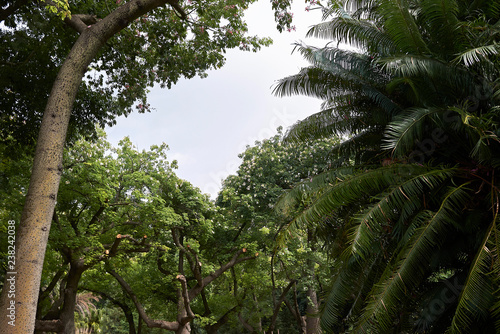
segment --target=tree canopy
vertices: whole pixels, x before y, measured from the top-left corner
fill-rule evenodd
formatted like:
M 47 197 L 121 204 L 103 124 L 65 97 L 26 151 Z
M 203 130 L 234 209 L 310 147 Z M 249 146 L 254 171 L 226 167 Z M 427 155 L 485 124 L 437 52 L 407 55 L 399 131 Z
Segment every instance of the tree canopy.
M 126 137 L 115 149 L 107 143 L 99 126 L 112 124 L 117 115 L 148 111 L 147 90 L 155 84 L 169 88 L 182 77 L 205 76 L 210 69 L 222 67 L 226 49 L 257 50 L 271 41 L 247 35 L 242 13 L 250 3 L 241 0 L 187 1 L 136 0 L 111 2 L 38 2 L 22 1 L 4 3 L 0 11 L 2 49 L 0 106 L 4 111 L 0 116 L 0 182 L 5 195 L 0 200 L 1 232 L 17 229 L 16 258 L 12 254 L 13 240 L 0 240 L 3 279 L 12 279 L 13 273 L 5 269 L 7 261 L 16 262 L 19 318 L 16 333 L 38 330 L 72 334 L 77 329 L 135 333 L 165 330 L 177 333 L 271 333 L 281 331 L 311 334 L 319 332 L 319 322 L 325 333 L 500 333 L 499 208 L 499 72 L 500 1 L 424 0 L 350 0 L 311 4 L 323 9 L 325 21 L 312 27 L 307 35 L 329 40 L 323 48 L 299 44 L 295 47 L 312 65 L 278 82 L 273 91 L 279 96 L 302 94 L 324 99 L 321 110 L 282 133 L 246 148 L 237 174 L 227 177 L 215 202 L 175 174 L 176 162 L 168 162 L 165 143 L 139 152 Z M 273 3 L 279 31 L 290 28 L 289 2 Z M 32 144 L 39 125 L 40 133 L 32 169 L 30 150 L 13 151 L 17 146 Z M 5 287 L 2 294 L 3 311 L 9 302 Z
M 288 139 L 292 141 L 346 133 L 353 136 L 336 147 L 339 154 L 338 167 L 296 187 L 280 204 L 286 208 L 306 196 L 312 199 L 311 205 L 294 217 L 297 224 L 315 224 L 347 210 L 350 218 L 338 217 L 335 245 L 340 244 L 337 274 L 326 302 L 322 322 L 324 329 L 335 332 L 375 332 L 478 333 L 499 331 L 497 311 L 500 304 L 498 293 L 498 196 L 495 173 L 499 147 L 498 124 L 498 36 L 499 2 L 435 1 L 376 1 L 338 1 L 325 11 L 333 17 L 309 30 L 310 35 L 348 43 L 356 49 L 345 49 L 329 45 L 323 48 L 300 46 L 300 50 L 313 65 L 298 74 L 284 79 L 275 87 L 278 93 L 315 95 L 325 99 L 324 110 L 299 123 L 288 132 Z
M 138 100 L 137 108 L 142 111 L 149 107 L 145 99 L 147 88 L 156 83 L 169 87 L 182 76 L 191 77 L 223 64 L 223 54 L 227 48 L 257 49 L 262 45 L 268 44 L 270 40 L 244 36 L 247 29 L 240 15 L 250 2 L 238 1 L 182 2 L 175 0 L 130 0 L 111 4 L 103 2 L 87 2 L 71 3 L 63 1 L 49 2 L 45 6 L 31 1 L 8 2 L 1 8 L 0 17 L 5 27 L 1 33 L 19 45 L 34 46 L 33 39 L 52 41 L 47 51 L 52 55 L 39 54 L 48 68 L 47 77 L 53 76 L 57 70 L 49 95 L 44 89 L 39 90 L 41 100 L 46 101 L 43 113 L 28 109 L 39 105 L 30 103 L 18 103 L 10 97 L 27 85 L 12 84 L 1 91 L 8 96 L 4 100 L 14 113 L 3 113 L 1 122 L 9 124 L 8 130 L 2 132 L 3 139 L 15 144 L 21 138 L 34 138 L 29 131 L 20 131 L 19 126 L 40 124 L 29 187 L 16 239 L 16 272 L 22 277 L 33 277 L 18 281 L 17 317 L 24 319 L 16 331 L 33 332 L 35 310 L 44 256 L 60 182 L 64 147 L 75 115 L 73 111 L 80 89 L 90 104 L 87 117 L 81 117 L 82 123 L 77 128 L 84 134 L 93 133 L 91 123 L 113 123 L 114 112 L 127 113 Z M 18 57 L 16 47 L 6 43 L 9 47 L 2 54 L 8 58 L 1 67 L 26 64 L 38 53 L 28 49 Z M 0 301 L 4 311 L 10 302 L 4 289 Z M 109 98 L 97 103 L 93 98 L 98 94 L 108 94 Z M 286 0 L 283 5 L 274 8 L 277 12 L 283 11 L 290 4 Z M 31 79 L 39 66 L 31 66 L 27 69 L 34 74 L 26 77 Z M 291 20 L 279 20 L 279 25 L 291 25 Z M 0 318 L 2 327 L 7 326 L 6 316 Z M 112 112 L 103 107 L 110 103 Z M 21 92 L 16 95 L 20 99 L 25 95 Z M 19 43 L 23 39 L 32 41 L 28 43 Z
M 271 39 L 247 35 L 247 26 L 243 19 L 243 13 L 253 1 L 220 1 L 175 3 L 175 9 L 165 6 L 143 15 L 130 22 L 126 29 L 109 39 L 89 67 L 75 101 L 69 133 L 70 139 L 79 133 L 86 135 L 94 135 L 94 124 L 113 125 L 117 116 L 129 114 L 133 110 L 144 112 L 150 109 L 147 99 L 147 90 L 155 84 L 169 88 L 182 77 L 206 76 L 208 70 L 222 67 L 225 61 L 224 54 L 227 49 L 236 48 L 255 51 L 271 43 Z M 3 20 L 4 27 L 0 31 L 2 48 L 0 109 L 4 111 L 1 116 L 1 139 L 5 140 L 12 136 L 18 146 L 34 145 L 46 102 L 59 69 L 82 29 L 87 29 L 124 4 L 120 1 L 113 2 L 89 1 L 68 4 L 71 15 L 63 14 L 64 21 L 59 13 L 64 13 L 57 3 L 27 1 L 20 7 L 17 1 L 6 3 Z M 7 15 L 7 9 L 17 7 L 15 11 Z

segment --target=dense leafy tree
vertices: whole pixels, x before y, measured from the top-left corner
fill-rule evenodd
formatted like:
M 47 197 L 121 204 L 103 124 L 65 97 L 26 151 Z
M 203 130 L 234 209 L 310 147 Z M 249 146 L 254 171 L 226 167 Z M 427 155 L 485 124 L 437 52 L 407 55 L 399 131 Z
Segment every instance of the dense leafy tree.
M 149 151 L 137 152 L 128 139 L 123 140 L 118 149 L 113 149 L 105 139 L 101 137 L 96 143 L 80 140 L 67 153 L 64 161 L 63 182 L 54 214 L 55 227 L 51 233 L 44 277 L 48 280 L 44 285 L 39 300 L 39 304 L 37 328 L 42 329 L 51 327 L 58 332 L 69 333 L 74 332 L 74 316 L 79 283 L 84 272 L 111 257 L 119 256 L 127 258 L 138 252 L 148 251 L 154 241 L 145 242 L 153 229 L 158 226 L 168 226 L 177 217 L 170 206 L 164 205 L 158 194 L 160 185 L 166 179 L 174 176 L 165 154 L 166 145 L 154 147 Z M 61 286 L 62 293 L 50 302 L 49 295 L 56 286 Z
M 208 69 L 221 67 L 224 62 L 223 49 L 237 47 L 244 50 L 258 50 L 261 45 L 267 45 L 270 40 L 245 36 L 246 26 L 240 17 L 250 2 L 237 1 L 220 3 L 216 2 L 200 6 L 195 3 L 186 3 L 180 13 L 165 8 L 143 16 L 133 22 L 123 31 L 109 40 L 98 56 L 92 63 L 79 90 L 74 106 L 69 130 L 70 138 L 74 138 L 73 134 L 94 134 L 94 125 L 99 122 L 101 126 L 114 124 L 114 120 L 117 116 L 130 113 L 134 108 L 142 112 L 149 110 L 146 95 L 149 87 L 156 83 L 170 87 L 182 76 L 190 78 L 196 75 L 205 76 Z M 73 23 L 67 18 L 64 23 L 59 16 L 45 9 L 45 3 L 28 2 L 5 19 L 0 35 L 2 42 L 2 66 L 0 103 L 2 128 L 0 138 L 5 139 L 12 135 L 19 146 L 32 145 L 36 140 L 42 116 L 51 87 L 64 60 L 81 31 L 72 30 L 80 17 L 87 28 L 121 5 L 121 0 L 114 3 L 88 2 L 71 5 Z M 180 19 L 184 12 L 190 13 L 189 19 Z M 227 20 L 226 24 L 218 24 L 222 19 Z
M 227 228 L 225 221 L 218 217 L 212 202 L 188 182 L 177 178 L 173 172 L 174 163 L 170 164 L 166 159 L 166 145 L 154 146 L 148 151 L 138 152 L 127 138 L 121 141 L 118 148 L 112 148 L 102 135 L 102 130 L 97 130 L 100 135 L 98 142 L 78 140 L 65 154 L 61 188 L 54 214 L 54 227 L 51 232 L 45 262 L 37 315 L 36 330 L 63 333 L 74 333 L 76 326 L 97 326 L 102 306 L 100 300 L 119 308 L 130 333 L 134 333 L 141 323 L 146 327 L 168 329 L 177 333 L 190 333 L 192 322 L 211 328 L 213 333 L 227 321 L 225 315 L 239 308 L 244 297 L 235 292 L 229 293 L 226 285 L 207 289 L 215 280 L 231 271 L 234 276 L 251 270 L 251 266 L 240 269 L 239 264 L 257 257 L 248 244 L 245 248 L 242 244 L 220 245 L 220 236 Z M 19 185 L 27 184 L 26 174 L 16 171 L 5 172 L 15 177 L 6 179 Z M 16 200 L 23 196 L 14 191 L 5 199 L 13 202 L 8 208 L 14 209 Z M 16 167 L 30 168 L 27 158 Z M 149 284 L 143 284 L 146 277 Z M 133 320 L 138 316 L 140 321 Z
M 325 329 L 336 332 L 374 332 L 479 333 L 499 331 L 498 258 L 498 203 L 497 175 L 499 147 L 498 132 L 498 38 L 499 2 L 437 1 L 335 1 L 326 13 L 336 13 L 334 18 L 312 28 L 309 34 L 349 43 L 359 49 L 353 51 L 328 46 L 322 49 L 303 47 L 302 51 L 313 63 L 313 67 L 282 81 L 278 88 L 278 92 L 311 94 L 326 98 L 325 111 L 311 117 L 290 131 L 290 139 L 311 137 L 348 132 L 357 140 L 371 132 L 373 143 L 363 139 L 359 146 L 349 139 L 339 147 L 355 149 L 344 150 L 344 167 L 337 168 L 295 188 L 281 204 L 286 207 L 307 197 L 311 205 L 295 217 L 295 222 L 313 224 L 335 216 L 338 228 L 332 234 L 340 248 L 332 290 L 327 300 L 322 320 Z M 357 159 L 367 148 L 372 151 L 368 159 Z M 309 78 L 304 73 L 318 73 Z
M 113 4 L 91 1 L 78 3 L 59 1 L 48 2 L 48 10 L 64 20 L 58 21 L 42 10 L 36 1 L 7 1 L 1 8 L 0 18 L 5 26 L 2 30 L 2 38 L 32 48 L 34 39 L 52 41 L 48 49 L 52 57 L 37 52 L 21 51 L 18 56 L 15 45 L 6 43 L 2 68 L 25 62 L 28 81 L 40 65 L 30 65 L 31 55 L 50 61 L 47 72 L 40 73 L 42 85 L 47 83 L 54 74 L 54 68 L 59 67 L 48 97 L 43 89 L 37 90 L 41 100 L 47 100 L 40 125 L 30 183 L 17 235 L 16 271 L 22 279 L 17 281 L 17 308 L 18 326 L 10 329 L 20 332 L 33 332 L 35 310 L 44 256 L 61 177 L 63 152 L 73 108 L 79 91 L 83 100 L 88 99 L 89 108 L 81 107 L 91 116 L 89 121 L 81 114 L 74 118 L 87 125 L 94 122 L 113 122 L 114 116 L 101 112 L 110 103 L 113 111 L 128 112 L 134 103 L 139 99 L 138 110 L 147 110 L 146 91 L 154 83 L 170 86 L 182 76 L 191 77 L 223 64 L 223 54 L 226 49 L 237 47 L 248 49 L 267 44 L 268 40 L 245 36 L 246 28 L 241 15 L 251 2 L 240 1 L 180 2 L 176 0 L 141 0 L 117 1 Z M 23 90 L 17 91 L 22 85 L 1 81 L 9 86 L 2 88 L 2 103 L 16 103 L 9 96 L 24 96 Z M 21 101 L 12 111 L 35 112 L 34 119 L 42 113 L 38 104 L 32 105 L 38 110 L 29 110 L 26 101 Z M 2 117 L 1 124 L 15 122 L 23 125 L 27 114 L 11 114 L 6 118 Z M 6 312 L 9 301 L 4 290 L 0 300 L 2 312 Z M 6 139 L 20 132 L 10 128 L 1 133 Z M 2 315 L 0 322 L 2 328 L 8 328 L 7 317 Z M 96 102 L 96 94 L 107 94 L 108 98 Z M 278 12 L 288 6 L 285 0 L 285 6 L 274 7 Z M 285 19 L 280 24 L 289 25 L 291 20 Z
M 315 315 L 318 311 L 318 282 L 324 280 L 322 273 L 318 273 L 318 268 L 325 264 L 325 256 L 318 251 L 322 241 L 317 238 L 315 228 L 301 230 L 285 248 L 277 247 L 276 238 L 279 231 L 288 221 L 274 210 L 274 204 L 285 191 L 301 180 L 308 180 L 313 175 L 326 169 L 330 162 L 331 148 L 336 141 L 331 139 L 295 146 L 289 146 L 282 143 L 281 129 L 279 134 L 269 139 L 259 142 L 253 147 L 248 147 L 246 151 L 240 155 L 242 161 L 236 175 L 230 176 L 225 180 L 217 201 L 225 217 L 236 224 L 235 228 L 228 230 L 229 238 L 232 242 L 244 240 L 256 243 L 259 252 L 266 256 L 269 262 L 263 265 L 261 269 L 252 274 L 259 278 L 259 287 L 255 292 L 258 296 L 260 315 L 256 317 L 255 307 L 250 310 L 243 308 L 239 316 L 242 327 L 260 332 L 265 331 L 270 333 L 277 330 L 291 332 L 316 333 L 317 327 Z M 288 316 L 288 321 L 283 321 Z

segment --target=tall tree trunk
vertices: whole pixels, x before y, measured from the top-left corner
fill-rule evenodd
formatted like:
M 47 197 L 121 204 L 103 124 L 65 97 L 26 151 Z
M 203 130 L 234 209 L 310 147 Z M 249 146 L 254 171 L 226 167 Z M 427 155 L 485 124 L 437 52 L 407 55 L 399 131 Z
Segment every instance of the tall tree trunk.
M 3 289 L 0 299 L 0 333 L 26 334 L 34 331 L 37 303 L 43 262 L 62 171 L 62 159 L 67 130 L 75 97 L 82 79 L 89 65 L 106 41 L 125 27 L 134 19 L 157 7 L 164 5 L 170 1 L 160 0 L 134 0 L 123 4 L 101 21 L 89 27 L 76 17 L 72 18 L 74 27 L 81 33 L 62 66 L 54 83 L 49 97 L 40 128 L 29 187 L 16 237 L 16 257 L 15 268 L 9 268 L 4 287 L 13 287 L 16 294 L 9 293 L 9 289 Z M 13 305 L 16 307 L 14 311 L 7 309 Z
M 306 294 L 308 298 L 308 302 L 306 312 L 306 334 L 319 334 L 319 317 L 317 316 L 319 311 L 319 307 L 317 297 L 317 293 L 313 287 L 308 287 Z
M 78 285 L 82 275 L 86 268 L 82 259 L 80 259 L 72 262 L 69 271 L 65 289 L 64 290 L 64 302 L 62 310 L 60 317 L 61 322 L 63 326 L 62 334 L 75 334 L 75 325 L 74 318 L 77 296 L 78 289 Z

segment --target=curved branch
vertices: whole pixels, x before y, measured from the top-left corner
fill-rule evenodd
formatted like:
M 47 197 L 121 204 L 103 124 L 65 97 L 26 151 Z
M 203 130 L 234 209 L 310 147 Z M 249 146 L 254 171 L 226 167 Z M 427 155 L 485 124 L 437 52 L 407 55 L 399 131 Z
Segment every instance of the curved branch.
M 52 291 L 55 287 L 61 278 L 65 273 L 66 269 L 65 267 L 67 263 L 67 261 L 65 261 L 64 266 L 59 269 L 56 273 L 47 287 L 40 292 L 38 303 L 40 304 Z
M 182 296 L 184 304 L 184 307 L 186 311 L 187 315 L 186 317 L 182 317 L 179 322 L 180 322 L 181 326 L 183 326 L 191 321 L 195 318 L 195 316 L 190 307 L 190 300 L 188 294 L 188 290 L 187 283 L 186 279 L 184 275 L 177 275 L 176 279 L 180 281 L 182 289 Z
M 91 292 L 99 295 L 103 298 L 108 300 L 113 304 L 121 308 L 124 313 L 126 319 L 129 324 L 129 333 L 131 334 L 135 334 L 136 332 L 133 313 L 129 306 L 125 303 L 118 300 L 114 298 L 108 294 L 104 292 L 88 288 L 82 287 L 81 290 L 83 290 Z
M 244 257 L 240 258 L 240 255 L 246 252 L 245 247 L 236 252 L 230 261 L 222 266 L 211 274 L 203 279 L 201 283 L 199 283 L 189 291 L 190 300 L 194 299 L 203 289 L 203 288 L 209 284 L 214 280 L 220 276 L 227 270 L 242 262 L 249 260 L 255 259 L 258 255 L 258 253 L 253 256 Z
M 146 313 L 142 305 L 141 305 L 132 289 L 128 284 L 121 276 L 108 266 L 107 266 L 106 270 L 115 278 L 124 290 L 129 296 L 132 300 L 138 312 L 140 317 L 146 324 L 150 328 L 159 328 L 168 330 L 172 331 L 176 331 L 179 327 L 179 322 L 172 322 L 161 320 L 155 320 L 150 318 Z
M 295 285 L 297 281 L 296 280 L 292 280 L 283 291 L 280 297 L 278 302 L 275 306 L 269 327 L 267 333 L 273 333 L 274 329 L 281 305 L 284 301 L 286 297 L 286 295 L 290 289 L 291 287 Z

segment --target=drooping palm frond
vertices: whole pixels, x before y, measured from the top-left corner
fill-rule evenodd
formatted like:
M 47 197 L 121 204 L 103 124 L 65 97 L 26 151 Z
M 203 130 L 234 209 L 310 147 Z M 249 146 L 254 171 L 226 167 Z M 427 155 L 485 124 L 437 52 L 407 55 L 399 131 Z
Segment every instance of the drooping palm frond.
M 430 34 L 429 43 L 429 48 L 442 59 L 447 60 L 464 44 L 463 36 L 457 33 L 459 22 L 457 17 L 459 10 L 459 6 L 456 0 L 424 0 L 420 2 L 421 8 L 419 15 L 419 21 L 425 28 L 426 33 Z
M 487 319 L 494 302 L 495 289 L 499 289 L 494 284 L 494 280 L 498 280 L 498 273 L 491 273 L 491 268 L 498 265 L 498 241 L 499 233 L 497 216 L 496 215 L 486 232 L 484 238 L 480 245 L 476 256 L 472 262 L 464 287 L 460 295 L 458 305 L 456 310 L 448 333 L 468 333 L 475 324 L 476 319 Z
M 285 142 L 290 142 L 305 141 L 334 136 L 342 137 L 349 133 L 355 133 L 361 130 L 360 122 L 361 116 L 351 115 L 349 113 L 343 114 L 334 114 L 334 110 L 330 109 L 327 109 L 312 115 L 297 123 L 288 130 L 285 137 Z
M 388 126 L 385 133 L 385 139 L 382 148 L 384 149 L 391 150 L 391 154 L 395 156 L 405 156 L 415 148 L 415 141 L 420 139 L 422 139 L 425 123 L 434 115 L 443 111 L 438 108 L 412 108 L 407 110 L 402 114 L 397 116 Z
M 331 73 L 315 67 L 307 67 L 309 68 L 304 68 L 297 74 L 282 79 L 277 83 L 273 89 L 273 94 L 278 96 L 305 95 L 315 97 L 322 99 L 331 99 L 333 96 L 341 94 L 353 88 L 352 85 L 353 83 L 340 76 L 336 76 Z M 335 85 L 341 86 L 336 88 Z
M 323 12 L 322 15 L 322 20 L 324 21 L 331 17 L 340 17 L 348 19 L 352 18 L 349 12 L 345 10 L 343 6 L 340 2 L 336 1 L 332 1 L 331 5 L 327 7 L 322 7 Z
M 308 61 L 312 64 L 332 72 L 336 72 L 340 70 L 345 70 L 357 75 L 359 77 L 365 78 L 365 80 L 384 82 L 384 80 L 379 71 L 375 70 L 370 57 L 364 54 L 347 50 L 343 50 L 335 47 L 326 46 L 322 48 L 318 48 L 300 44 L 296 44 L 295 49 Z M 374 78 L 376 74 L 381 78 Z
M 414 219 L 414 224 L 419 224 L 419 228 L 415 229 L 413 234 L 400 253 L 395 254 L 395 266 L 388 265 L 379 283 L 375 285 L 365 309 L 353 333 L 365 333 L 373 328 L 378 332 L 389 332 L 394 323 L 394 316 L 412 289 L 420 283 L 425 273 L 422 269 L 428 263 L 435 252 L 443 242 L 443 237 L 451 227 L 451 221 L 460 214 L 456 207 L 462 207 L 469 198 L 465 190 L 466 184 L 450 189 L 437 212 L 424 211 Z
M 364 299 L 369 291 L 374 280 L 380 275 L 379 268 L 382 257 L 379 253 L 363 263 L 354 260 L 343 263 L 338 274 L 333 277 L 333 283 L 330 288 L 328 293 L 325 297 L 325 304 L 322 312 L 321 325 L 323 328 L 336 329 L 336 332 L 346 332 L 353 322 L 351 318 L 353 315 L 358 314 L 363 305 Z
M 474 74 L 461 67 L 442 62 L 441 60 L 418 56 L 401 55 L 403 56 L 386 57 L 378 61 L 385 66 L 385 70 L 393 74 L 395 78 L 404 78 L 412 83 L 412 88 L 420 100 L 419 105 L 428 107 L 437 105 L 448 104 L 452 105 L 458 101 L 466 99 L 476 94 L 477 84 Z M 453 96 L 453 100 L 449 99 Z
M 398 166 L 404 173 L 400 175 L 401 181 L 390 187 L 388 191 L 378 196 L 376 201 L 353 219 L 354 225 L 348 240 L 349 245 L 346 248 L 344 256 L 351 256 L 356 254 L 363 258 L 369 254 L 375 238 L 379 237 L 383 227 L 393 225 L 392 221 L 396 219 L 404 205 L 411 198 L 417 199 L 421 197 L 423 192 L 430 190 L 438 186 L 455 172 L 454 168 L 448 169 L 438 169 L 424 170 L 407 166 Z M 419 207 L 418 202 L 414 202 L 412 207 L 405 208 L 412 211 Z M 406 168 L 410 168 L 412 172 L 407 171 Z
M 304 95 L 316 97 L 331 101 L 338 99 L 342 99 L 346 96 L 357 95 L 357 97 L 367 97 L 390 114 L 394 114 L 402 109 L 382 91 L 367 81 L 363 75 L 358 75 L 352 70 L 342 68 L 332 69 L 333 65 L 328 69 L 316 67 L 303 68 L 297 75 L 287 77 L 278 81 L 273 90 L 274 94 L 279 96 L 292 95 Z
M 491 17 L 498 17 L 500 14 L 500 2 L 496 1 L 487 1 L 486 8 L 482 9 L 486 16 Z
M 463 51 L 454 59 L 454 63 L 458 63 L 462 64 L 467 67 L 470 67 L 478 63 L 483 62 L 490 62 L 489 57 L 494 55 L 498 55 L 500 51 L 500 45 L 495 43 L 491 45 L 485 45 Z
M 353 163 L 356 165 L 362 165 L 371 164 L 375 162 L 379 162 L 383 157 L 380 151 L 381 127 L 373 126 L 375 127 L 368 128 L 352 135 L 347 139 L 343 141 L 332 149 L 332 155 L 338 159 L 335 162 L 335 166 L 340 166 L 347 163 Z
M 313 224 L 321 221 L 323 217 L 330 215 L 335 209 L 355 202 L 367 197 L 381 192 L 396 184 L 402 185 L 391 194 L 404 201 L 404 193 L 412 195 L 424 183 L 431 187 L 439 180 L 447 177 L 455 169 L 430 169 L 426 166 L 393 164 L 388 166 L 372 169 L 364 168 L 353 174 L 338 174 L 342 171 L 353 172 L 351 168 L 335 170 L 323 173 L 317 178 L 312 178 L 315 182 L 310 185 L 317 185 L 312 187 L 306 182 L 298 185 L 296 189 L 286 194 L 280 199 L 281 205 L 287 206 L 294 202 L 296 197 L 302 199 L 305 193 L 317 192 L 314 196 L 308 195 L 312 200 L 308 207 L 298 214 L 294 220 L 294 224 Z M 406 178 L 411 179 L 409 183 L 400 182 Z M 321 193 L 317 193 L 318 185 L 322 185 Z M 387 210 L 392 209 L 383 204 Z
M 340 17 L 336 17 L 329 21 L 318 24 L 312 27 L 307 33 L 306 37 L 310 37 L 327 39 L 348 44 L 363 51 L 367 51 L 371 54 L 390 54 L 391 51 L 395 51 L 396 47 L 389 37 L 374 24 L 368 21 L 350 18 Z
M 384 30 L 386 34 L 390 36 L 391 41 L 395 44 L 398 50 L 403 53 L 410 53 L 416 55 L 426 54 L 430 51 L 427 46 L 410 8 L 409 0 L 382 0 L 378 2 L 379 4 L 379 12 L 383 18 L 384 22 Z
M 292 208 L 300 204 L 308 205 L 328 189 L 334 184 L 340 181 L 340 182 L 344 180 L 355 173 L 355 168 L 351 167 L 341 167 L 321 173 L 297 184 L 287 192 L 281 195 L 275 207 L 277 211 L 278 209 L 286 213 Z

